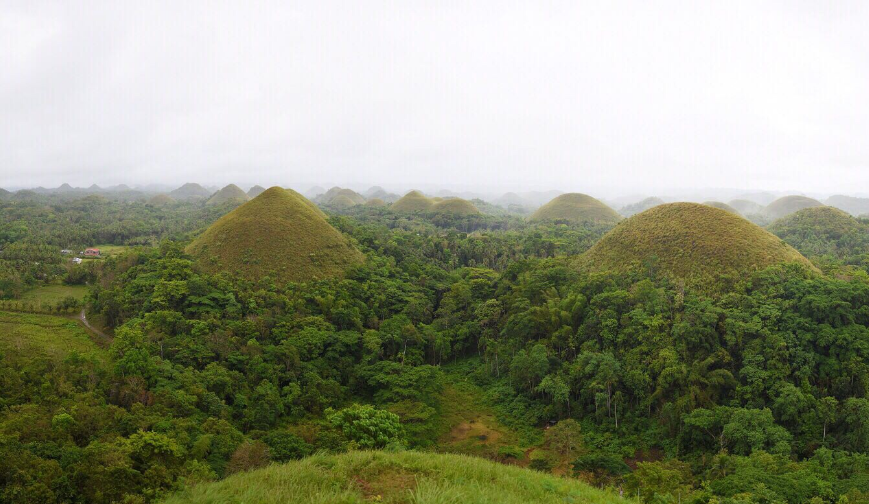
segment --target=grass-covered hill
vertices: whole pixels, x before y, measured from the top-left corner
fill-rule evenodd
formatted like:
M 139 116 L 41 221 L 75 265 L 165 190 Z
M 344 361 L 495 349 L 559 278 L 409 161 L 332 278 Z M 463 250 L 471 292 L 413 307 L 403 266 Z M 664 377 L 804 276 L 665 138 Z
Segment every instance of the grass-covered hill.
M 397 212 L 426 212 L 430 211 L 434 201 L 418 191 L 412 190 L 406 194 L 394 203 L 391 208 Z
M 481 213 L 479 209 L 471 202 L 460 198 L 450 198 L 435 202 L 432 206 L 431 211 L 433 213 L 456 215 L 477 215 Z
M 531 217 L 531 221 L 567 221 L 572 223 L 591 224 L 613 224 L 622 219 L 617 212 L 600 201 L 588 195 L 577 193 L 568 193 L 558 196 L 538 209 Z
M 367 200 L 365 204 L 365 206 L 370 207 L 384 207 L 386 204 L 384 200 L 379 198 L 372 198 L 368 200 Z
M 218 191 L 206 201 L 206 205 L 218 205 L 230 202 L 244 202 L 249 200 L 251 198 L 244 191 L 234 184 L 229 184 Z
M 482 212 L 471 202 L 461 198 L 430 198 L 418 191 L 413 190 L 391 205 L 392 211 L 407 213 L 430 213 L 456 215 L 478 215 Z
M 249 198 L 254 198 L 262 193 L 266 190 L 265 188 L 259 185 L 255 185 L 248 190 L 247 194 Z
M 483 504 L 517 504 L 570 503 L 579 504 L 628 502 L 612 493 L 594 488 L 574 479 L 561 478 L 528 469 L 504 465 L 469 456 L 413 452 L 390 453 L 386 452 L 358 451 L 335 456 L 317 455 L 299 461 L 238 474 L 215 483 L 197 485 L 165 500 L 163 504 L 260 503 L 324 504 L 329 503 L 360 504 L 372 502 L 418 504 L 476 503 Z
M 869 248 L 869 224 L 860 221 L 842 210 L 827 206 L 806 208 L 775 221 L 768 227 L 769 231 L 793 246 L 804 254 L 811 255 L 831 254 L 838 256 L 866 253 Z
M 199 184 L 195 183 L 186 183 L 168 194 L 176 200 L 195 199 L 206 199 L 211 196 L 211 192 L 206 189 Z
M 658 197 L 648 197 L 638 202 L 623 206 L 618 212 L 625 217 L 629 217 L 636 214 L 665 203 L 665 201 Z
M 150 198 L 147 203 L 150 205 L 160 207 L 168 205 L 175 203 L 175 199 L 170 196 L 166 194 L 160 194 Z
M 305 281 L 314 279 L 341 276 L 346 269 L 363 261 L 363 255 L 349 243 L 346 238 L 328 224 L 321 213 L 313 208 L 313 204 L 295 193 L 277 187 L 273 187 L 219 219 L 187 247 L 188 253 L 195 257 L 200 267 L 209 272 L 225 271 L 235 275 L 254 280 L 267 275 L 281 281 Z
M 740 214 L 740 212 L 733 207 L 725 203 L 718 201 L 707 201 L 702 204 L 709 206 L 727 211 L 733 213 Z
M 869 198 L 864 198 L 841 195 L 835 195 L 830 197 L 826 200 L 826 204 L 838 208 L 856 216 L 869 214 Z
M 352 206 L 365 203 L 366 198 L 353 190 L 339 187 L 333 187 L 324 194 L 317 197 L 315 201 L 320 204 L 342 207 Z
M 780 198 L 769 204 L 764 210 L 764 214 L 771 220 L 779 219 L 805 208 L 818 207 L 823 206 L 823 203 L 809 197 L 797 195 L 793 195 Z
M 750 200 L 744 199 L 736 199 L 729 202 L 729 206 L 733 208 L 737 211 L 743 215 L 759 214 L 759 213 L 763 212 L 764 206 L 760 204 Z
M 690 203 L 673 203 L 659 206 L 624 220 L 577 260 L 578 267 L 590 271 L 606 271 L 651 270 L 675 279 L 683 279 L 690 285 L 716 289 L 720 283 L 715 281 L 725 275 L 736 279 L 745 277 L 752 272 L 777 263 L 796 262 L 813 268 L 810 262 L 798 252 L 777 237 L 736 214 L 705 205 Z

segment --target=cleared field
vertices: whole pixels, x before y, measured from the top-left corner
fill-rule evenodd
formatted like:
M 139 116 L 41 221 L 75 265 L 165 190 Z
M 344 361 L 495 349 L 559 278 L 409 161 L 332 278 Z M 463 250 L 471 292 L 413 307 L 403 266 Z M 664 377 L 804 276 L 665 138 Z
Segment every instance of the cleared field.
M 27 303 L 31 302 L 38 305 L 45 303 L 53 305 L 71 296 L 78 301 L 82 301 L 87 293 L 87 286 L 48 285 L 28 291 L 21 297 L 20 301 Z
M 6 357 L 15 357 L 22 360 L 61 360 L 74 351 L 84 355 L 93 355 L 102 359 L 107 357 L 105 351 L 99 348 L 77 321 L 57 316 L 0 311 L 0 352 Z
M 131 248 L 131 247 L 123 245 L 99 244 L 92 247 L 99 249 L 102 257 L 112 256 L 121 254 L 127 250 Z

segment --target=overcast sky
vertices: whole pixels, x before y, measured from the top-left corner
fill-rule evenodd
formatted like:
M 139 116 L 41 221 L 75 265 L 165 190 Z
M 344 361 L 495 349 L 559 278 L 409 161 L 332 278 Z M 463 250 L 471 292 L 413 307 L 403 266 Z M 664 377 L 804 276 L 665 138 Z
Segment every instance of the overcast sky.
M 869 1 L 582 2 L 432 1 L 176 2 L 49 2 L 0 0 L 0 187 L 166 183 L 194 181 L 218 185 L 230 182 L 289 185 L 318 182 L 496 187 L 650 193 L 668 188 L 710 187 L 867 193 L 869 182 Z

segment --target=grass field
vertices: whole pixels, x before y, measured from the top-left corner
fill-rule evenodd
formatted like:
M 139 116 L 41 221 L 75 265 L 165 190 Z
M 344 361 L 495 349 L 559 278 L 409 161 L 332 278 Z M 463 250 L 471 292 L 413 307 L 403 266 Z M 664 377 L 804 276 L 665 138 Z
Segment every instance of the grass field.
M 132 247 L 123 245 L 102 244 L 98 245 L 95 245 L 91 248 L 95 248 L 100 249 L 101 257 L 106 257 L 113 256 L 121 254 L 127 250 Z
M 4 353 L 4 358 L 13 356 L 26 360 L 61 360 L 72 351 L 82 354 L 94 355 L 100 358 L 107 358 L 106 352 L 96 345 L 84 328 L 81 327 L 77 321 L 67 318 L 55 316 L 0 311 L 0 353 Z
M 66 297 L 71 296 L 77 300 L 82 301 L 87 293 L 88 288 L 85 286 L 70 286 L 58 284 L 56 285 L 49 285 L 30 290 L 21 297 L 20 301 L 26 303 L 33 303 L 39 306 L 45 303 L 53 305 L 65 299 Z
M 299 461 L 238 474 L 218 482 L 194 486 L 166 500 L 166 504 L 269 503 L 343 503 L 348 504 L 377 502 L 397 504 L 467 504 L 618 503 L 628 502 L 612 493 L 596 489 L 574 479 L 560 478 L 532 470 L 509 466 L 470 456 L 413 452 L 394 453 L 364 451 L 332 456 L 316 455 Z

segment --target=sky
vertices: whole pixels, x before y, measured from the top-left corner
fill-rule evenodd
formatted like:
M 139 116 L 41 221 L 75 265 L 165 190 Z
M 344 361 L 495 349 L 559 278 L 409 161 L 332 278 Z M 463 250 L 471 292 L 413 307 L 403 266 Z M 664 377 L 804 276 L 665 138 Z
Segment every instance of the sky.
M 622 194 L 709 187 L 859 194 L 869 189 L 869 1 L 564 1 L 289 1 L 271 2 L 169 1 L 53 2 L 0 0 L 0 187 L 180 183 L 285 185 L 322 184 L 569 190 Z

